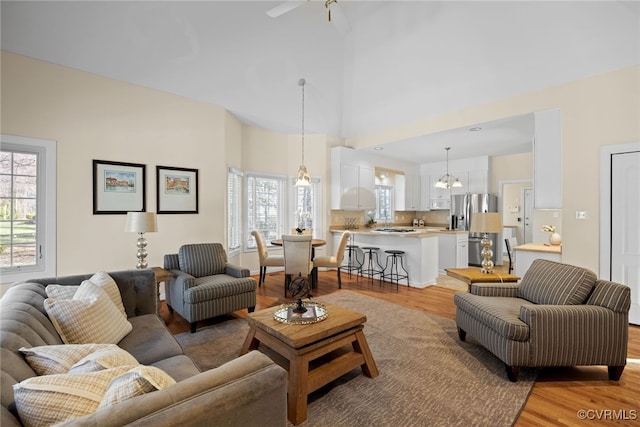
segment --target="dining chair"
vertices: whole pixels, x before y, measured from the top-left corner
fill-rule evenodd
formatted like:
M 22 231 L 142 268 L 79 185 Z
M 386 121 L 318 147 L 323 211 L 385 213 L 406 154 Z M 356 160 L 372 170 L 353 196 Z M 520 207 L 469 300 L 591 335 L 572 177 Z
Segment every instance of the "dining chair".
M 313 259 L 313 264 L 314 268 L 322 267 L 331 268 L 337 268 L 337 277 L 340 290 L 341 288 L 341 265 L 343 261 L 344 255 L 351 233 L 348 231 L 344 231 L 339 242 L 335 255 L 331 256 L 318 256 Z
M 285 272 L 285 281 L 284 294 L 287 298 L 287 291 L 292 283 L 299 286 L 290 290 L 292 296 L 296 295 L 304 289 L 300 286 L 305 286 L 308 294 L 312 283 L 313 277 L 312 272 L 314 265 L 311 259 L 312 235 L 282 235 Z
M 266 277 L 266 267 L 284 267 L 284 257 L 280 255 L 270 255 L 267 249 L 267 244 L 261 231 L 254 230 L 250 233 L 255 237 L 257 248 L 259 256 L 260 274 L 258 283 L 259 288 L 264 281 Z
M 517 246 L 517 239 L 514 237 L 510 238 L 505 238 L 505 244 L 509 261 L 508 274 L 512 274 L 511 273 L 513 269 L 513 265 L 515 264 L 513 249 L 514 246 Z

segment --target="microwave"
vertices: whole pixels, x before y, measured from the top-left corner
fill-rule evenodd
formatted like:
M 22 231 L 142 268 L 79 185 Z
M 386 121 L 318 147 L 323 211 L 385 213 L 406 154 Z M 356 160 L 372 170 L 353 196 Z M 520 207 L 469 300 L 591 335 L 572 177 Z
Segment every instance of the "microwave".
M 433 210 L 449 210 L 450 208 L 450 199 L 431 199 L 430 204 L 430 209 Z

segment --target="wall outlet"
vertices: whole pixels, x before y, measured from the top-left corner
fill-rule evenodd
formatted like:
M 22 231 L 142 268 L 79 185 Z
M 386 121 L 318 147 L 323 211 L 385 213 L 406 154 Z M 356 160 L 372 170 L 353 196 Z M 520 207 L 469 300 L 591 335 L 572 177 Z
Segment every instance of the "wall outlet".
M 576 219 L 580 220 L 584 220 L 587 219 L 587 212 L 585 211 L 576 211 Z

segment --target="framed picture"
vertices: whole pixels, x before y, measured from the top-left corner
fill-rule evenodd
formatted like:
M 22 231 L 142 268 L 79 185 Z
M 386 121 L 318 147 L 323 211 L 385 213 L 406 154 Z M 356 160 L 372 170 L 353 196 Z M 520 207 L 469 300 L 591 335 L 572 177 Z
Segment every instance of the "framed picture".
M 185 214 L 198 213 L 198 170 L 163 166 L 156 166 L 157 190 L 157 214 Z
M 93 160 L 93 214 L 125 214 L 130 211 L 146 211 L 146 165 L 140 164 Z

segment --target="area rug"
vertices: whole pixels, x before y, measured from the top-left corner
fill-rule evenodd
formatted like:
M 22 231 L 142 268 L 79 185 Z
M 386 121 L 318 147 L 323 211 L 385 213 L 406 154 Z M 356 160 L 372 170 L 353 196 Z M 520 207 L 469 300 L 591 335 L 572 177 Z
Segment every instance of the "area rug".
M 510 426 L 515 422 L 531 391 L 535 380 L 535 370 L 521 369 L 518 382 L 512 383 L 507 379 L 503 363 L 467 335 L 467 342 L 459 342 L 454 321 L 353 292 L 343 290 L 315 300 L 340 305 L 365 314 L 367 318 L 364 331 L 380 374 L 374 379 L 366 377 L 357 369 L 315 392 L 309 396 L 308 417 L 302 426 L 452 426 L 465 425 L 486 426 Z M 200 329 L 196 334 L 184 333 L 176 336 L 187 354 L 203 369 L 214 368 L 238 356 L 249 327 L 244 319 L 231 318 L 218 324 Z

